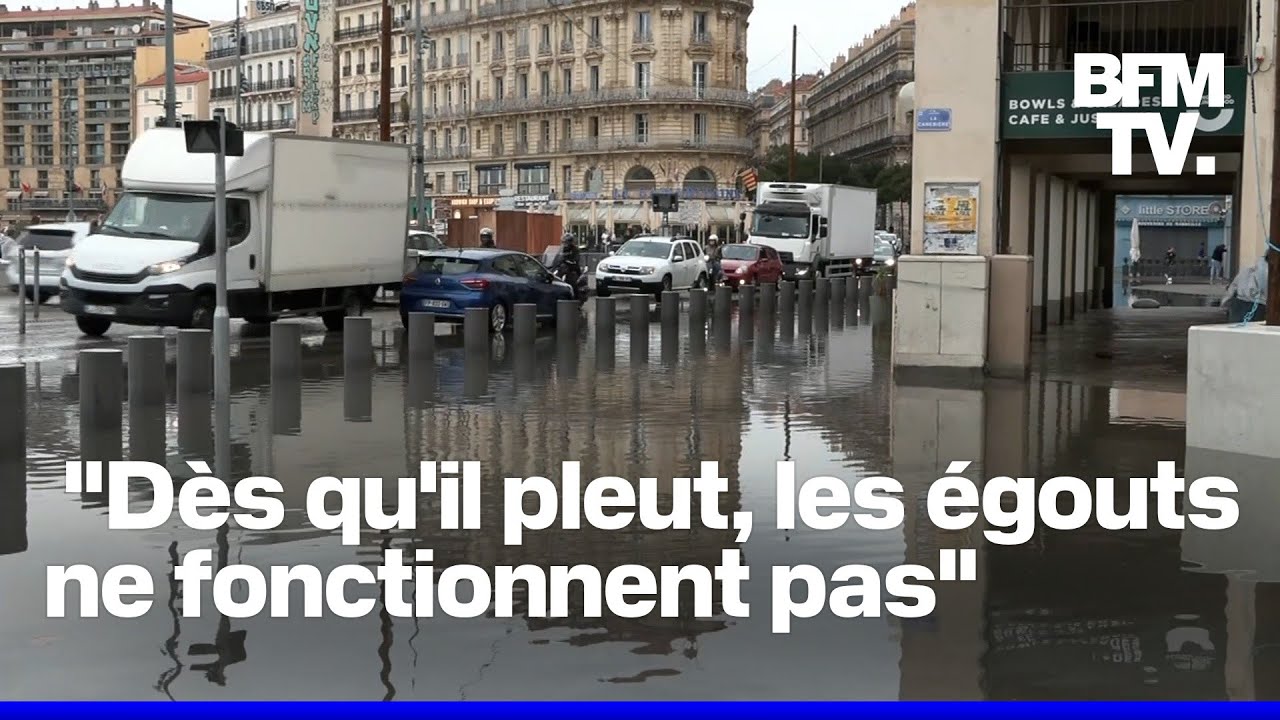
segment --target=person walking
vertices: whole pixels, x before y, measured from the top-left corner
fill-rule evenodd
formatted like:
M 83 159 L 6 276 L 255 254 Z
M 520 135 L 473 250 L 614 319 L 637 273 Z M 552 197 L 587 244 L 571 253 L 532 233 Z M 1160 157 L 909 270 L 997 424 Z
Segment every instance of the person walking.
M 1226 249 L 1224 244 L 1219 244 L 1214 249 L 1211 255 L 1210 262 L 1210 284 L 1214 284 L 1221 279 L 1225 279 L 1224 268 L 1224 264 Z
M 1173 284 L 1173 277 L 1174 265 L 1176 261 L 1176 251 L 1171 245 L 1166 251 L 1165 256 L 1166 268 L 1165 277 L 1167 286 Z

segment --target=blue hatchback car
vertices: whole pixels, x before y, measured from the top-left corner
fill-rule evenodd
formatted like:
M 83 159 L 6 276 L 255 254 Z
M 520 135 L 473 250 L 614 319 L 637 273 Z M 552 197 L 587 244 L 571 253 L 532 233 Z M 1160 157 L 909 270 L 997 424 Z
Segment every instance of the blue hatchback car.
M 422 252 L 416 267 L 404 277 L 400 297 L 401 321 L 407 326 L 409 312 L 431 312 L 441 321 L 461 321 L 469 307 L 488 309 L 490 330 L 496 333 L 504 332 L 510 324 L 514 306 L 518 304 L 534 304 L 539 321 L 551 323 L 555 320 L 558 300 L 572 300 L 575 294 L 569 285 L 554 279 L 550 271 L 534 258 L 526 254 L 510 250 L 473 248 Z

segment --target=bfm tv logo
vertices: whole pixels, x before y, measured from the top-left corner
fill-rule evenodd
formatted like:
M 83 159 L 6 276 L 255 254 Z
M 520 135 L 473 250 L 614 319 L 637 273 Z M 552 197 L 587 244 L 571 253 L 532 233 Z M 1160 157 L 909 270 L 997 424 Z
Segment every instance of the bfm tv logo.
M 1079 53 L 1074 56 L 1074 106 L 1082 108 L 1152 108 L 1146 112 L 1100 112 L 1095 116 L 1098 129 L 1112 131 L 1112 174 L 1132 176 L 1132 136 L 1135 131 L 1145 131 L 1159 176 L 1182 175 L 1196 128 L 1209 132 L 1219 130 L 1231 122 L 1234 110 L 1227 108 L 1225 93 L 1225 60 L 1223 54 L 1201 54 L 1193 72 L 1187 55 L 1179 53 L 1131 53 L 1118 56 L 1096 53 Z M 1167 132 L 1160 108 L 1179 107 L 1202 109 L 1181 111 L 1171 137 Z M 1215 157 L 1210 156 L 1196 157 L 1196 174 L 1213 175 L 1216 171 Z M 1157 97 L 1142 97 L 1142 88 L 1155 88 L 1158 79 L 1160 91 Z M 1150 68 L 1159 68 L 1159 75 L 1143 71 Z M 1217 109 L 1216 118 L 1203 109 Z

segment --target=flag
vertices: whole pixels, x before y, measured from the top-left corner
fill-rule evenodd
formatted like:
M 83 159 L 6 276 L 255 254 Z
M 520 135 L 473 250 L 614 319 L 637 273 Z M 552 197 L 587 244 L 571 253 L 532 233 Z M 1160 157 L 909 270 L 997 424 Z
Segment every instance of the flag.
M 754 168 L 747 168 L 739 174 L 739 179 L 741 180 L 743 187 L 746 192 L 753 192 L 756 188 L 758 180 L 758 176 Z
M 31 192 L 31 187 L 25 182 L 21 184 L 21 188 L 23 193 L 29 195 Z

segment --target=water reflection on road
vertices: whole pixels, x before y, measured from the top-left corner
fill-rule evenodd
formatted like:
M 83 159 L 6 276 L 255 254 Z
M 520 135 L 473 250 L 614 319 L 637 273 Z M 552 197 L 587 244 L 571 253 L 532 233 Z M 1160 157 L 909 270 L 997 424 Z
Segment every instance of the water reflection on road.
M 889 378 L 887 328 L 841 316 L 817 332 L 755 332 L 752 340 L 676 347 L 658 331 L 633 348 L 621 323 L 614 353 L 561 346 L 547 336 L 530 352 L 502 344 L 488 365 L 463 362 L 462 351 L 443 342 L 434 373 L 406 373 L 401 351 L 388 341 L 368 374 L 343 378 L 340 341 L 307 341 L 300 378 L 272 383 L 265 346 L 245 346 L 233 361 L 233 459 L 238 477 L 264 473 L 282 481 L 288 514 L 279 530 L 199 533 L 171 522 L 153 532 L 107 532 L 103 498 L 64 494 L 61 463 L 80 454 L 74 361 L 47 361 L 29 372 L 29 476 L 25 485 L 6 479 L 0 501 L 0 698 L 307 698 L 399 699 L 700 698 L 1274 698 L 1280 686 L 1275 647 L 1280 638 L 1279 570 L 1256 557 L 1280 502 L 1260 467 L 1238 467 L 1250 519 L 1229 533 L 1043 531 L 1021 548 L 986 545 L 979 534 L 933 530 L 924 515 L 923 492 L 952 459 L 972 460 L 969 476 L 1143 475 L 1164 458 L 1184 462 L 1182 425 L 1172 411 L 1181 395 L 1041 379 L 971 391 L 894 387 Z M 754 512 L 755 528 L 743 551 L 753 575 L 744 592 L 752 618 L 584 618 L 393 619 L 383 608 L 363 619 L 226 619 L 207 610 L 201 619 L 182 618 L 167 577 L 178 554 L 209 547 L 219 562 L 258 566 L 377 564 L 385 548 L 431 547 L 436 564 L 714 565 L 734 542 L 732 531 L 558 530 L 534 533 L 522 548 L 502 544 L 500 478 L 555 473 L 563 459 L 582 460 L 584 476 L 687 476 L 703 460 L 717 460 L 732 483 L 721 510 Z M 415 473 L 420 460 L 482 460 L 485 470 L 483 531 L 368 532 L 357 549 L 307 525 L 304 513 L 307 482 L 324 475 L 394 478 Z M 925 620 L 815 618 L 796 622 L 789 636 L 770 632 L 768 567 L 809 562 L 827 571 L 854 562 L 886 569 L 909 561 L 934 566 L 939 548 L 982 547 L 977 583 L 937 583 L 938 610 Z M 793 459 L 801 476 L 892 474 L 904 483 L 907 524 L 900 530 L 779 531 L 774 524 L 773 463 Z M 144 565 L 157 580 L 156 605 L 142 619 L 45 619 L 44 567 L 77 562 Z M 189 476 L 183 458 L 208 459 L 212 446 L 207 404 L 173 397 L 167 411 L 126 417 L 122 456 L 165 458 L 176 475 Z M 430 495 L 419 504 L 420 528 L 438 528 L 439 503 Z M 1202 475 L 1228 460 L 1185 457 Z M 139 489 L 133 506 L 146 508 L 149 498 Z

